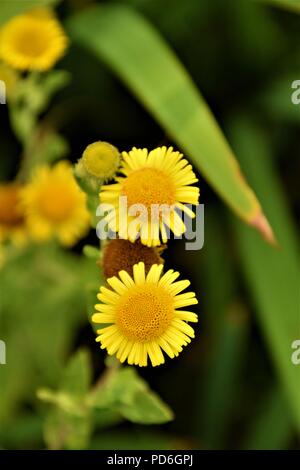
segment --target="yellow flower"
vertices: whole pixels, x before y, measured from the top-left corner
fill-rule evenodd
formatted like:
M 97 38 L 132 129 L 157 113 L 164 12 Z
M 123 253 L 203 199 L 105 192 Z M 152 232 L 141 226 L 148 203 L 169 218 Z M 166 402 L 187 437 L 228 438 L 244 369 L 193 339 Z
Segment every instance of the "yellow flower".
M 190 282 L 186 280 L 174 282 L 178 277 L 180 273 L 169 270 L 161 277 L 163 265 L 153 264 L 146 277 L 144 263 L 140 262 L 133 267 L 133 278 L 125 271 L 120 271 L 118 277 L 110 277 L 107 281 L 112 289 L 101 287 L 97 298 L 102 302 L 94 307 L 99 313 L 93 314 L 92 321 L 98 324 L 111 324 L 96 331 L 99 336 L 95 340 L 101 343 L 101 349 L 107 349 L 108 355 L 115 355 L 122 363 L 126 361 L 132 365 L 147 366 L 148 355 L 153 366 L 157 366 L 165 362 L 162 350 L 172 359 L 182 351 L 182 347 L 188 344 L 194 336 L 194 331 L 187 322 L 197 322 L 197 314 L 187 311 L 181 311 L 180 308 L 198 303 L 193 292 L 180 293 L 189 286 Z
M 17 73 L 15 70 L 3 63 L 0 63 L 0 81 L 2 81 L 5 85 L 5 89 L 2 91 L 7 95 L 8 99 L 13 93 L 16 87 L 19 78 Z M 1 94 L 2 90 L 0 90 Z
M 20 196 L 21 188 L 17 183 L 13 182 L 14 183 L 8 183 L 0 184 L 0 241 L 2 242 L 8 239 L 12 241 L 16 245 L 23 245 L 27 238 L 27 231 L 26 222 L 23 215 L 20 202 Z
M 139 235 L 142 243 L 148 246 L 157 246 L 161 244 L 160 237 L 165 244 L 168 238 L 166 227 L 173 231 L 176 236 L 182 235 L 186 229 L 185 225 L 177 210 L 184 212 L 191 217 L 195 216 L 192 210 L 183 203 L 198 204 L 199 188 L 190 185 L 198 181 L 187 160 L 178 152 L 172 148 L 160 147 L 148 153 L 148 149 L 141 149 L 133 148 L 129 153 L 123 152 L 123 162 L 120 171 L 124 176 L 116 178 L 116 184 L 102 186 L 100 194 L 100 202 L 112 205 L 112 210 L 105 216 L 110 228 L 119 232 L 120 238 L 128 239 L 133 242 Z M 144 207 L 140 214 L 129 214 L 129 208 L 137 205 Z M 125 214 L 121 206 L 120 196 L 127 196 L 127 210 Z
M 68 44 L 68 40 L 60 24 L 51 11 L 47 9 L 40 8 L 14 17 L 2 26 L 0 33 L 0 58 L 14 68 L 22 70 L 31 70 L 44 71 L 50 69 L 64 54 Z
M 90 217 L 86 207 L 86 198 L 85 194 L 78 186 L 73 176 L 71 165 L 65 161 L 61 161 L 51 168 L 43 165 L 35 170 L 31 182 L 22 190 L 22 199 L 28 222 L 29 229 L 33 238 L 38 241 L 44 241 L 56 236 L 63 245 L 74 245 L 88 230 Z

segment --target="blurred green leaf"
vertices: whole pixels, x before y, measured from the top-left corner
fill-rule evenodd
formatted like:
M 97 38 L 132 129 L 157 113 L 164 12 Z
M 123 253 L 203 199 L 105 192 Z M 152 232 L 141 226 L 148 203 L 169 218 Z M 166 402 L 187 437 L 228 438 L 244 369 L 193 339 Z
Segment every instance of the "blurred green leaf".
M 261 107 L 271 120 L 275 119 L 280 123 L 284 122 L 299 124 L 300 122 L 300 105 L 294 104 L 292 101 L 292 94 L 296 92 L 296 88 L 292 88 L 292 84 L 300 76 L 298 72 L 294 71 L 295 72 L 276 78 L 258 97 L 258 101 Z
M 143 379 L 139 377 L 135 369 L 128 367 L 120 369 L 113 369 L 109 371 L 105 381 L 98 386 L 91 395 L 89 400 L 92 406 L 99 408 L 110 408 L 119 412 L 120 415 L 132 422 L 144 424 L 157 424 L 166 422 L 173 419 L 173 414 L 169 407 L 153 392 L 149 389 L 147 384 Z
M 226 447 L 226 435 L 235 406 L 236 400 L 239 391 L 238 386 L 240 382 L 241 370 L 243 369 L 248 337 L 249 324 L 247 312 L 242 304 L 237 303 L 230 306 L 224 317 L 223 321 L 222 330 L 215 340 L 214 351 L 211 363 L 209 365 L 209 371 L 204 384 L 203 405 L 201 420 L 199 423 L 202 429 L 202 437 L 207 440 L 209 448 L 218 449 Z
M 125 5 L 105 5 L 86 10 L 69 20 L 68 26 L 73 39 L 93 52 L 119 75 L 165 129 L 194 162 L 212 185 L 237 214 L 250 223 L 261 215 L 260 206 L 254 194 L 241 175 L 238 164 L 231 150 L 207 105 L 180 62 L 155 29 L 139 14 Z
M 280 387 L 274 384 L 274 386 L 261 403 L 259 404 L 257 412 L 254 416 L 244 441 L 243 448 L 249 450 L 278 450 L 288 448 L 293 436 L 293 427 L 291 414 L 287 412 L 287 404 L 286 399 Z
M 74 355 L 69 362 L 64 372 L 59 388 L 56 392 L 46 388 L 39 389 L 37 393 L 40 400 L 57 405 L 62 410 L 75 416 L 83 416 L 86 412 L 84 401 L 84 399 L 89 389 L 91 378 L 91 370 L 90 361 L 87 352 L 82 350 Z
M 226 227 L 226 221 L 221 210 L 211 207 L 205 214 L 205 245 L 203 250 L 196 255 L 200 259 L 195 261 L 198 268 L 198 278 L 202 280 L 199 288 L 205 292 L 205 308 L 208 312 L 207 322 L 208 322 L 209 333 L 212 337 L 213 341 L 223 334 L 224 323 L 227 323 L 228 312 L 237 297 L 238 288 L 237 288 L 235 268 L 232 262 L 232 252 L 229 248 L 228 243 L 228 227 Z M 222 271 L 222 276 L 219 275 Z
M 283 8 L 297 13 L 300 13 L 300 0 L 254 0 L 254 1 L 268 4 Z
M 11 420 L 9 426 L 0 426 L 0 447 L 12 449 L 23 449 L 28 448 L 33 449 L 38 448 L 42 448 L 43 444 L 42 439 L 43 422 L 41 417 L 36 410 L 29 410 L 31 411 L 20 412 L 15 418 Z
M 37 134 L 36 129 L 38 125 L 38 117 L 48 106 L 55 93 L 56 93 L 68 83 L 70 79 L 70 75 L 66 71 L 60 70 L 53 70 L 46 74 L 32 72 L 26 77 L 19 81 L 14 92 L 13 98 L 9 102 L 9 109 L 11 125 L 18 139 L 25 145 L 31 144 L 31 140 Z
M 61 384 L 61 390 L 79 397 L 84 397 L 88 391 L 91 383 L 92 375 L 91 365 L 89 356 L 86 350 L 80 350 L 70 359 L 68 366 L 65 371 L 63 377 Z
M 78 417 L 85 417 L 86 411 L 82 406 L 79 400 L 78 402 L 78 398 L 71 393 L 66 393 L 62 391 L 53 391 L 47 388 L 40 388 L 37 392 L 38 398 L 42 401 L 57 406 L 57 408 L 66 413 Z
M 100 252 L 99 248 L 97 248 L 91 245 L 85 245 L 83 248 L 83 254 L 89 258 L 94 259 L 92 260 L 98 261 L 100 257 Z
M 22 13 L 33 8 L 44 6 L 54 6 L 60 2 L 60 0 L 1 0 L 0 17 L 0 24 L 4 23 L 12 17 Z
M 274 228 L 280 244 L 277 250 L 272 249 L 264 244 L 255 234 L 237 222 L 234 223 L 234 227 L 242 264 L 248 286 L 253 298 L 256 311 L 259 320 L 273 359 L 274 365 L 278 372 L 285 392 L 293 411 L 292 415 L 296 426 L 300 429 L 300 407 L 299 392 L 300 378 L 299 369 L 291 362 L 291 345 L 294 340 L 300 337 L 300 327 L 298 305 L 299 281 L 298 256 L 299 252 L 293 225 L 288 207 L 279 181 L 272 164 L 269 146 L 263 131 L 255 125 L 250 119 L 241 116 L 229 124 L 233 140 L 245 167 L 249 178 L 263 202 Z
M 86 449 L 89 442 L 92 429 L 91 421 L 88 416 L 78 416 L 63 412 L 60 408 L 56 408 L 51 410 L 46 419 L 44 430 L 44 435 L 48 448 L 52 450 L 57 450 L 64 449 L 77 450 Z
M 59 449 L 63 448 L 78 449 L 86 448 L 92 429 L 92 424 L 90 410 L 86 403 L 86 398 L 90 384 L 91 378 L 91 369 L 89 356 L 86 351 L 80 350 L 70 360 L 64 372 L 58 391 L 53 391 L 49 389 L 39 389 L 37 393 L 40 400 L 55 405 L 50 410 L 46 419 L 45 426 L 45 439 L 50 449 Z
M 34 392 L 40 385 L 51 386 L 56 384 L 61 371 L 62 363 L 68 352 L 75 332 L 84 321 L 85 294 L 82 285 L 90 278 L 89 269 L 89 260 L 75 256 L 62 250 L 55 246 L 45 244 L 40 247 L 32 246 L 6 263 L 0 272 L 1 291 L 0 326 L 1 335 L 7 343 L 7 355 L 8 367 L 0 367 L 0 385 L 1 389 L 0 412 L 0 417 L 2 424 L 11 417 L 24 399 L 33 400 Z
M 173 438 L 158 431 L 154 432 L 147 430 L 143 430 L 139 429 L 130 429 L 130 433 L 117 431 L 106 431 L 96 436 L 92 439 L 90 448 L 97 450 L 103 449 L 104 450 L 110 449 L 127 450 L 162 450 L 179 449 L 180 442 Z

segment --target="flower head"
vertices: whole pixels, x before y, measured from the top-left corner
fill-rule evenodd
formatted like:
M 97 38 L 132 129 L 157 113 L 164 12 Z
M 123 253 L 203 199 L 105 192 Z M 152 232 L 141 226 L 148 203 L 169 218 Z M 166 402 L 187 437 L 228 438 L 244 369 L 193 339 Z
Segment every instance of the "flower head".
M 20 202 L 20 196 L 21 188 L 19 184 L 14 182 L 12 183 L 8 183 L 0 184 L 0 241 L 11 240 L 14 244 L 19 245 L 23 244 L 27 238 L 27 228 Z
M 0 33 L 0 58 L 5 62 L 14 68 L 22 70 L 31 70 L 44 71 L 50 69 L 64 54 L 68 44 L 68 40 L 60 24 L 52 12 L 48 9 L 38 8 L 38 9 L 27 12 L 14 17 L 2 26 Z
M 118 276 L 119 271 L 125 270 L 128 274 L 133 275 L 133 265 L 142 261 L 145 265 L 145 272 L 147 273 L 153 264 L 163 264 L 164 262 L 160 255 L 162 250 L 161 247 L 149 247 L 142 245 L 139 240 L 133 243 L 127 240 L 121 239 L 116 239 L 109 241 L 103 250 L 103 256 L 101 262 L 105 278 L 109 278 L 114 276 Z
M 174 282 L 178 277 L 180 273 L 169 270 L 162 276 L 163 265 L 154 264 L 145 276 L 145 263 L 141 262 L 133 266 L 133 278 L 125 271 L 121 271 L 118 277 L 113 277 L 107 280 L 111 288 L 101 287 L 98 297 L 101 303 L 94 306 L 98 312 L 93 315 L 92 321 L 98 324 L 110 324 L 96 331 L 99 336 L 95 340 L 101 343 L 101 349 L 107 349 L 108 354 L 115 355 L 122 363 L 126 361 L 132 365 L 146 366 L 149 355 L 152 366 L 157 366 L 165 362 L 162 350 L 172 359 L 182 351 L 182 347 L 188 344 L 194 336 L 194 331 L 187 322 L 197 322 L 197 315 L 191 312 L 178 309 L 198 303 L 193 292 L 180 293 L 189 286 L 190 282 L 185 280 Z
M 22 201 L 27 217 L 29 228 L 33 238 L 38 241 L 43 241 L 56 236 L 63 245 L 72 245 L 85 235 L 88 230 L 90 217 L 86 207 L 86 197 L 77 184 L 73 176 L 71 165 L 65 161 L 61 161 L 52 167 L 44 166 L 38 167 L 34 173 L 31 182 L 22 190 Z
M 118 168 L 120 159 L 120 155 L 118 150 L 112 145 L 106 142 L 99 141 L 88 145 L 83 153 L 82 159 L 85 168 L 88 173 L 97 178 L 103 180 L 112 178 L 115 174 Z
M 111 229 L 119 232 L 121 238 L 134 241 L 139 235 L 143 244 L 150 246 L 156 246 L 161 244 L 160 235 L 163 243 L 167 243 L 166 227 L 174 232 L 177 237 L 186 231 L 185 224 L 177 212 L 179 210 L 194 218 L 194 212 L 183 203 L 198 204 L 199 188 L 190 185 L 198 181 L 187 160 L 178 152 L 172 148 L 160 147 L 148 153 L 148 149 L 139 149 L 133 148 L 129 153 L 122 152 L 123 160 L 120 172 L 124 175 L 116 178 L 116 184 L 102 186 L 100 194 L 100 202 L 112 204 L 113 210 L 106 216 Z M 120 208 L 120 196 L 125 196 L 127 200 L 127 208 L 141 206 L 145 209 L 146 216 L 139 217 L 138 223 L 130 227 L 131 223 L 136 219 L 127 211 L 124 218 L 123 213 Z M 157 212 L 157 208 L 163 209 Z
M 120 162 L 120 154 L 117 148 L 107 142 L 101 141 L 97 141 L 87 146 L 83 153 L 82 157 L 75 166 L 75 176 L 86 183 L 95 191 L 99 192 L 99 187 L 106 181 L 114 177 L 118 169 Z

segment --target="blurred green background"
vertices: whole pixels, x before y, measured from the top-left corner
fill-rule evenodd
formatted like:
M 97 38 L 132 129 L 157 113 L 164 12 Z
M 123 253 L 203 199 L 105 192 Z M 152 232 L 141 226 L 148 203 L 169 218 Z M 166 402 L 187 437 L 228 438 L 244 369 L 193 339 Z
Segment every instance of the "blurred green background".
M 148 426 L 126 421 L 115 415 L 93 416 L 93 431 L 90 436 L 78 416 L 71 425 L 72 437 L 65 446 L 70 448 L 123 449 L 299 449 L 300 415 L 300 366 L 291 363 L 292 341 L 300 338 L 298 239 L 299 219 L 299 140 L 300 106 L 291 103 L 292 82 L 300 78 L 300 27 L 299 2 L 269 2 L 241 0 L 124 0 L 117 3 L 136 11 L 153 25 L 177 55 L 204 97 L 226 136 L 246 177 L 261 203 L 278 239 L 279 247 L 271 247 L 251 228 L 239 220 L 209 186 L 200 171 L 201 202 L 205 204 L 205 245 L 201 251 L 185 251 L 183 241 L 171 241 L 164 255 L 167 267 L 175 268 L 190 280 L 199 300 L 196 338 L 177 359 L 157 368 L 137 371 L 173 410 L 175 419 L 167 423 Z M 57 390 L 69 358 L 80 348 L 88 349 L 93 382 L 104 370 L 105 355 L 94 342 L 94 333 L 86 318 L 94 301 L 94 287 L 102 282 L 94 260 L 80 255 L 84 244 L 97 244 L 96 234 L 92 232 L 70 252 L 51 244 L 42 247 L 30 246 L 24 251 L 10 254 L 0 273 L 1 290 L 0 338 L 7 343 L 7 365 L 0 365 L 0 444 L 1 448 L 36 449 L 48 447 L 62 446 L 47 437 L 49 429 L 62 429 L 62 418 L 49 420 L 49 407 L 38 399 L 36 392 L 42 386 Z M 60 133 L 68 144 L 64 151 L 71 162 L 76 162 L 88 144 L 97 140 L 109 141 L 123 151 L 133 146 L 153 148 L 160 145 L 179 146 L 138 97 L 142 94 L 132 92 L 119 77 L 120 73 L 115 66 L 111 68 L 78 39 L 70 18 L 85 12 L 92 4 L 115 5 L 114 1 L 65 0 L 57 4 L 57 13 L 71 35 L 71 47 L 57 67 L 70 73 L 71 80 L 53 99 L 41 117 L 41 124 Z M 19 170 L 21 146 L 11 130 L 7 107 L 0 105 L 0 140 L 1 144 L 0 175 L 2 181 L 13 179 Z M 159 83 L 164 83 L 165 78 L 159 67 L 156 71 Z

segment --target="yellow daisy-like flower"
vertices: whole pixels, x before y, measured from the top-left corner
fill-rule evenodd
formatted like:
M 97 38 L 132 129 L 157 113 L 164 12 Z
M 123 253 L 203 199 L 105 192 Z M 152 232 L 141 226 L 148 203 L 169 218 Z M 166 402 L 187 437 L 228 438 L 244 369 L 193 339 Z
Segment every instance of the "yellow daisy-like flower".
M 26 242 L 27 236 L 27 228 L 20 202 L 20 196 L 21 188 L 19 184 L 14 182 L 8 183 L 0 184 L 0 242 L 11 240 L 16 245 L 22 245 Z
M 145 263 L 141 262 L 133 266 L 133 278 L 125 271 L 120 271 L 118 277 L 110 277 L 107 281 L 112 289 L 101 287 L 97 298 L 102 302 L 94 307 L 99 313 L 93 314 L 92 321 L 98 324 L 111 324 L 96 331 L 99 336 L 95 340 L 101 343 L 101 349 L 107 349 L 108 355 L 115 355 L 122 363 L 126 361 L 131 365 L 147 366 L 148 355 L 153 366 L 157 366 L 165 362 L 163 351 L 172 359 L 182 351 L 182 347 L 188 344 L 194 336 L 194 329 L 186 322 L 197 322 L 197 314 L 179 309 L 198 303 L 193 292 L 180 293 L 190 285 L 189 281 L 185 280 L 174 282 L 178 277 L 180 273 L 169 270 L 162 276 L 163 265 L 154 264 L 145 276 Z
M 39 8 L 14 17 L 2 26 L 0 33 L 0 58 L 14 68 L 21 70 L 31 70 L 44 71 L 50 69 L 64 54 L 68 44 L 68 40 L 60 24 L 52 12 L 48 9 Z
M 86 206 L 86 195 L 78 186 L 74 178 L 71 165 L 65 161 L 61 161 L 52 167 L 44 166 L 37 168 L 33 175 L 31 182 L 22 190 L 22 200 L 28 222 L 29 229 L 33 238 L 38 241 L 44 241 L 56 236 L 61 243 L 69 246 L 74 244 L 87 233 L 89 226 L 90 216 Z
M 129 153 L 122 152 L 123 161 L 120 171 L 124 176 L 116 177 L 117 184 L 103 185 L 100 194 L 100 201 L 113 206 L 106 216 L 109 227 L 119 233 L 120 237 L 134 242 L 139 235 L 142 243 L 148 246 L 157 246 L 161 244 L 160 235 L 163 243 L 167 243 L 168 237 L 166 228 L 170 229 L 177 236 L 182 235 L 186 229 L 185 225 L 177 210 L 184 212 L 191 217 L 195 216 L 194 212 L 183 203 L 198 204 L 199 194 L 199 188 L 190 185 L 198 181 L 191 166 L 182 154 L 172 148 L 161 147 L 153 150 L 148 153 L 148 149 L 141 149 L 133 148 Z M 121 206 L 121 196 L 127 196 L 127 211 L 125 215 Z M 130 208 L 142 206 L 141 215 L 129 213 Z

